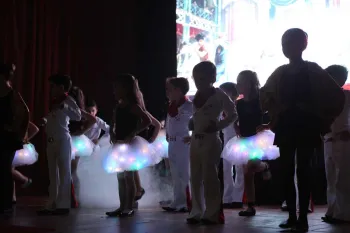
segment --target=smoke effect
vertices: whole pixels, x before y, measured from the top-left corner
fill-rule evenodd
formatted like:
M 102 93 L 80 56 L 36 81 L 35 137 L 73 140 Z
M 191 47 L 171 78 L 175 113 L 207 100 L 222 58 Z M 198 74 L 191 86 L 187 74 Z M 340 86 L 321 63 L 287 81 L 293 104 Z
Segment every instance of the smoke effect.
M 119 207 L 118 182 L 116 173 L 112 174 L 107 174 L 104 170 L 102 165 L 103 159 L 104 149 L 102 149 L 89 157 L 81 157 L 76 178 L 75 176 L 74 181 L 79 202 L 81 207 L 90 208 L 115 208 Z M 139 171 L 142 187 L 145 189 L 146 193 L 139 202 L 139 208 L 159 207 L 159 201 L 172 200 L 172 188 L 168 177 L 160 177 L 157 172 L 153 167 L 146 168 Z

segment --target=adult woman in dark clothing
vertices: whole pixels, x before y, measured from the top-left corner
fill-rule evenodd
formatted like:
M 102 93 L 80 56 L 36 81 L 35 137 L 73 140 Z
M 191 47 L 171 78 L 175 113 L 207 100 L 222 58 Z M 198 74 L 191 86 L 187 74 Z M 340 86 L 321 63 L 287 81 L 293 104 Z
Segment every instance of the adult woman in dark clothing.
M 0 183 L 2 187 L 0 190 L 0 214 L 10 213 L 12 210 L 13 182 L 12 177 L 12 162 L 14 157 L 15 151 L 22 148 L 29 123 L 29 111 L 25 103 L 19 93 L 12 89 L 10 82 L 15 70 L 15 66 L 11 64 L 0 63 L 0 138 Z

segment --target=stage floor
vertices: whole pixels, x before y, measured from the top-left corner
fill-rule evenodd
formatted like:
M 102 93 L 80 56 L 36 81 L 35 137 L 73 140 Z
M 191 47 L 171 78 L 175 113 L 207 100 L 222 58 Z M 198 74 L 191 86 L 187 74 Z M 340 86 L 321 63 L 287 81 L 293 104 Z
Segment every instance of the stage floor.
M 218 226 L 189 226 L 185 224 L 186 214 L 173 214 L 165 213 L 156 208 L 141 208 L 132 218 L 119 220 L 120 219 L 106 218 L 104 214 L 107 209 L 87 209 L 83 208 L 72 211 L 70 216 L 60 217 L 40 217 L 36 216 L 35 212 L 39 207 L 34 205 L 30 206 L 18 205 L 16 208 L 16 213 L 13 219 L 6 221 L 8 226 L 5 230 L 1 230 L 2 233 L 19 232 L 44 233 L 49 232 L 72 233 L 140 233 L 204 233 L 208 232 L 213 233 L 243 233 L 254 232 L 258 233 L 281 232 L 277 225 L 286 218 L 287 214 L 281 212 L 278 208 L 258 207 L 256 217 L 246 218 L 237 216 L 238 211 L 225 210 L 226 220 L 226 224 Z M 332 226 L 321 222 L 320 218 L 324 215 L 325 207 L 317 207 L 315 213 L 309 215 L 310 232 L 330 232 L 335 233 L 350 232 L 350 225 Z M 9 226 L 22 226 L 26 228 L 21 230 Z M 31 229 L 25 227 L 36 227 Z

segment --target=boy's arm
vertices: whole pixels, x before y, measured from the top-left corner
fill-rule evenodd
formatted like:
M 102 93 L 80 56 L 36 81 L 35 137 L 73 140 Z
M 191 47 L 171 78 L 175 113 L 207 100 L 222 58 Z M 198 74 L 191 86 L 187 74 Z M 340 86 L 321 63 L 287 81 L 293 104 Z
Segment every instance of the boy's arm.
M 226 117 L 218 122 L 217 126 L 217 130 L 219 131 L 225 128 L 231 124 L 231 123 L 237 119 L 237 115 L 236 108 L 234 103 L 230 98 L 230 97 L 226 95 L 223 91 L 219 90 L 220 92 L 220 98 L 222 102 L 222 104 L 223 110 L 226 116 Z
M 80 121 L 82 115 L 80 109 L 76 103 L 76 102 L 71 99 L 68 99 L 71 97 L 66 97 L 69 98 L 65 101 L 64 101 L 62 106 L 61 107 L 62 111 L 70 118 L 70 120 L 76 121 Z
M 29 123 L 27 133 L 27 139 L 28 141 L 32 139 L 39 131 L 39 129 L 34 123 L 30 122 Z
M 160 122 L 156 119 L 148 112 L 147 113 L 151 120 L 151 125 L 155 126 L 154 127 L 154 129 L 152 137 L 150 138 L 150 142 L 151 142 L 155 141 L 158 135 L 161 128 L 161 126 Z
M 96 122 L 98 126 L 98 127 L 102 129 L 103 131 L 104 129 L 105 134 L 109 134 L 110 128 L 110 127 L 105 121 L 98 117 L 96 118 L 97 122 Z

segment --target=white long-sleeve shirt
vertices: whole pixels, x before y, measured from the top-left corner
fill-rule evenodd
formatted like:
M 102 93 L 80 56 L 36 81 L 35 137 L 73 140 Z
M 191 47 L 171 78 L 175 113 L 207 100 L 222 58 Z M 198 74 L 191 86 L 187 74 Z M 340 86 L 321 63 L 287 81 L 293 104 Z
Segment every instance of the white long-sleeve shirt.
M 188 100 L 178 108 L 178 113 L 175 117 L 171 117 L 168 113 L 165 126 L 166 128 L 166 132 L 168 136 L 173 137 L 177 136 L 182 137 L 189 136 L 189 132 L 188 125 L 193 113 L 193 109 L 192 102 Z
M 325 138 L 330 138 L 337 137 L 338 134 L 344 131 L 350 131 L 350 91 L 346 90 L 344 90 L 345 98 L 345 102 L 343 110 L 341 113 L 335 120 L 331 126 L 331 132 L 326 135 Z
M 104 121 L 101 118 L 97 117 L 96 118 L 96 122 L 85 134 L 91 141 L 99 139 L 100 134 L 102 129 L 105 133 L 105 135 L 109 134 L 109 132 L 110 126 Z
M 61 139 L 70 136 L 68 125 L 70 120 L 76 121 L 80 121 L 81 119 L 81 113 L 80 109 L 72 97 L 68 96 L 63 102 L 63 108 L 61 109 L 56 109 L 50 112 L 45 118 L 47 122 L 46 123 L 46 128 L 47 138 L 51 138 L 55 140 Z
M 201 134 L 205 133 L 206 129 L 210 124 L 210 122 L 215 122 L 218 130 L 219 131 L 229 126 L 233 121 L 237 119 L 237 114 L 234 102 L 220 89 L 216 88 L 215 94 L 210 97 L 202 107 L 197 109 L 194 107 L 195 111 L 194 112 L 193 118 L 194 129 L 193 133 Z M 223 111 L 226 115 L 225 119 L 220 120 Z

